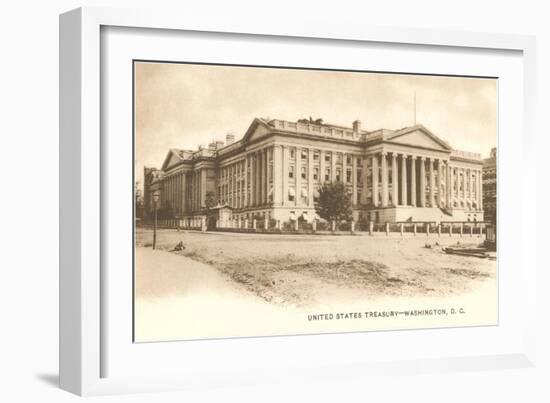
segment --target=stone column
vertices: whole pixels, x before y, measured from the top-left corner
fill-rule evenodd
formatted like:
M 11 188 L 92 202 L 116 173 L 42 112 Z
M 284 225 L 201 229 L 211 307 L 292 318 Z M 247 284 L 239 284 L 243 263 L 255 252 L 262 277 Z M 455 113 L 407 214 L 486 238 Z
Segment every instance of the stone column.
M 352 155 L 352 204 L 355 205 L 357 204 L 357 157 L 354 155 Z
M 274 154 L 273 151 L 273 147 L 269 147 L 266 152 L 267 157 L 266 160 L 266 183 L 267 191 L 266 202 L 269 203 L 270 197 L 270 191 L 271 193 L 271 201 L 273 204 L 274 200 L 274 189 L 273 174 L 272 170 L 274 165 L 273 164 L 273 158 Z M 269 160 L 269 156 L 271 152 L 271 165 Z
M 451 166 L 449 161 L 446 166 L 447 174 L 447 182 L 446 186 L 447 188 L 447 208 L 452 208 L 453 206 L 454 191 L 453 184 L 454 186 L 453 179 L 453 170 Z
M 430 195 L 429 193 L 430 201 L 430 207 L 435 207 L 435 185 L 434 164 L 434 159 L 430 157 L 429 162 L 429 176 L 430 184 L 429 182 L 430 190 Z
M 342 153 L 342 158 L 341 177 L 342 181 L 347 188 L 347 167 L 346 154 L 344 153 Z
M 307 170 L 308 186 L 308 206 L 312 208 L 314 207 L 313 195 L 314 193 L 314 183 L 313 174 L 314 166 L 313 161 L 314 151 L 312 148 L 308 148 L 308 166 Z
M 256 151 L 255 154 L 255 186 L 255 205 L 257 206 L 261 205 L 261 182 L 260 184 L 261 166 L 260 155 L 259 151 Z
M 362 203 L 365 204 L 367 203 L 367 191 L 368 175 L 367 164 L 367 160 L 366 158 L 362 160 L 364 161 L 363 166 L 362 174 L 363 176 L 362 180 L 363 184 L 363 191 L 361 197 Z
M 397 159 L 397 155 L 394 151 L 392 154 L 392 205 L 397 207 L 398 203 L 398 174 Z
M 301 153 L 301 149 L 296 148 L 295 151 L 295 178 L 294 176 L 295 182 L 295 205 L 297 206 L 301 204 Z
M 235 162 L 231 167 L 231 184 L 232 198 L 233 208 L 238 208 L 238 202 L 237 171 L 237 165 Z
M 183 191 L 182 197 L 181 200 L 181 211 L 182 215 L 184 214 L 187 209 L 187 177 L 185 171 L 181 176 L 181 187 Z
M 281 150 L 282 160 L 282 178 L 281 182 L 282 194 L 282 205 L 286 205 L 288 198 L 288 147 L 282 146 Z
M 203 205 L 204 207 L 206 196 L 206 190 L 207 174 L 206 169 L 202 169 L 201 171 L 200 180 L 201 191 L 200 195 L 199 210 Z
M 387 207 L 388 203 L 388 180 L 387 157 L 387 153 L 382 151 L 381 155 L 382 189 L 382 195 L 381 206 L 383 207 Z
M 336 157 L 337 153 L 333 151 L 331 154 L 331 180 L 333 183 L 336 182 Z
M 470 175 L 469 173 L 470 183 L 470 198 L 473 202 L 475 196 L 474 185 L 474 172 L 476 172 L 472 169 L 470 169 Z
M 319 178 L 320 184 L 323 184 L 325 180 L 324 178 L 326 166 L 324 158 L 325 158 L 325 152 L 321 150 L 319 152 Z
M 275 145 L 273 148 L 273 197 L 274 205 L 283 205 L 283 159 L 282 147 L 279 145 Z
M 425 207 L 426 201 L 426 196 L 425 192 L 426 188 L 425 181 L 425 157 L 421 157 L 420 164 L 420 184 L 419 189 L 420 199 L 420 203 L 419 203 L 421 207 Z
M 262 171 L 262 175 L 263 187 L 262 185 L 263 196 L 262 198 L 263 204 L 267 204 L 269 188 L 269 177 L 267 174 L 267 167 L 269 166 L 267 148 L 264 148 L 262 155 L 263 165 L 264 169 Z
M 373 205 L 377 208 L 379 204 L 378 195 L 379 197 L 378 186 L 378 176 L 379 178 L 378 169 L 378 158 L 376 153 L 372 157 L 372 193 Z M 367 183 L 364 180 L 363 186 L 364 194 L 366 194 L 366 187 Z M 363 170 L 366 171 L 366 160 L 364 165 L 363 163 Z
M 234 209 L 236 206 L 236 169 L 235 164 L 233 164 L 229 167 L 230 177 L 230 195 L 231 205 Z
M 257 191 L 258 205 L 263 205 L 263 177 L 264 173 L 263 156 L 263 150 L 258 150 L 257 155 Z
M 411 155 L 411 205 L 415 208 L 417 203 L 416 186 L 416 157 L 413 155 Z
M 408 206 L 407 193 L 407 156 L 403 153 L 401 160 L 401 204 L 406 206 L 407 204 Z
M 437 181 L 436 185 L 438 193 L 437 198 L 437 204 L 440 208 L 443 207 L 443 200 L 442 187 L 443 165 L 443 160 L 439 159 L 437 161 Z
M 249 153 L 250 165 L 250 179 L 249 177 L 250 185 L 249 206 L 254 206 L 256 202 L 255 195 L 255 177 L 256 173 L 255 172 L 255 157 L 253 153 L 251 153 L 250 155 Z
M 244 193 L 243 197 L 244 197 L 243 207 L 248 207 L 249 200 L 248 199 L 248 171 L 249 173 L 248 166 L 248 156 L 245 156 L 244 163 L 244 189 Z
M 461 199 L 463 203 L 464 204 L 465 204 L 466 194 L 466 171 L 464 168 L 460 171 L 462 171 L 462 179 L 461 184 L 462 186 Z
M 482 170 L 479 170 L 479 203 L 478 203 L 480 211 L 481 210 L 483 210 L 483 185 Z

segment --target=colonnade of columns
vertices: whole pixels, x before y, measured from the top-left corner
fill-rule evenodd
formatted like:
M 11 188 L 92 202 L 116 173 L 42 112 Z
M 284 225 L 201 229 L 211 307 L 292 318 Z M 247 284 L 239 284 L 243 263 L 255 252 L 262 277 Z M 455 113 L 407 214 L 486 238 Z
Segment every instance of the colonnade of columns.
M 404 153 L 386 152 L 371 154 L 371 166 L 372 204 L 376 207 L 404 206 L 423 207 L 438 207 L 482 209 L 482 168 L 471 168 L 449 165 L 449 160 L 443 158 L 419 156 Z
M 202 205 L 204 202 L 202 177 L 205 173 L 201 168 L 199 170 L 188 172 L 186 176 L 186 190 L 185 194 L 186 198 L 186 209 L 183 211 L 187 213 L 194 211 L 200 210 Z
M 221 202 L 227 204 L 233 208 L 241 208 L 265 205 L 269 203 L 272 193 L 272 176 L 274 147 L 270 146 L 248 153 L 241 158 L 222 167 L 220 174 L 219 193 Z
M 294 146 L 274 144 L 249 152 L 219 168 L 218 177 L 218 200 L 234 208 L 260 207 L 269 205 L 286 206 L 314 207 L 314 197 L 319 186 L 327 180 L 344 182 L 350 190 L 353 204 L 371 205 L 381 208 L 395 206 L 442 207 L 482 209 L 482 168 L 449 165 L 449 159 L 414 155 L 408 153 L 382 152 L 366 155 Z M 182 172 L 165 178 L 163 190 L 178 214 L 199 210 L 204 206 L 206 185 L 206 168 L 187 172 Z M 367 196 L 367 185 L 371 191 L 372 199 Z
M 178 172 L 168 176 L 163 179 L 162 198 L 161 202 L 165 206 L 170 206 L 173 210 L 175 214 L 183 214 L 187 208 L 187 177 L 185 172 Z

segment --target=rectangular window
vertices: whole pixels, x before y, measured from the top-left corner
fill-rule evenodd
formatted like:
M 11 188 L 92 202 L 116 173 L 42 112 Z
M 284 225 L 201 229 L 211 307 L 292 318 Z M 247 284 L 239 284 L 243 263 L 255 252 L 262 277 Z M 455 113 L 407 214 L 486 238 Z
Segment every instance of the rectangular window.
M 363 170 L 359 169 L 357 171 L 357 183 L 362 183 L 363 179 L 362 171 Z
M 318 180 L 319 174 L 319 170 L 318 168 L 314 168 L 313 173 L 313 178 L 316 182 Z
M 288 177 L 292 179 L 293 177 L 294 179 L 294 166 L 289 166 L 289 168 Z
M 305 180 L 306 178 L 306 167 L 301 167 L 301 178 Z
M 327 153 L 326 155 L 325 153 L 325 162 L 331 162 L 331 155 Z
M 349 165 L 353 164 L 352 163 L 352 159 L 349 155 L 347 158 L 346 156 L 346 163 Z
M 346 182 L 349 183 L 352 181 L 352 171 L 350 168 L 346 170 Z
M 290 201 L 294 201 L 295 197 L 293 194 L 289 194 L 288 199 Z
M 330 173 L 331 175 L 330 169 L 326 169 L 325 172 L 325 181 L 330 181 Z
M 291 149 L 290 152 L 290 157 L 293 158 L 295 157 L 295 153 L 294 149 Z
M 305 161 L 306 159 L 307 161 L 307 152 L 306 150 L 302 150 L 301 153 L 301 159 Z
M 339 153 L 337 154 L 336 155 L 336 162 L 338 163 L 342 163 L 342 155 L 343 154 Z
M 362 158 L 357 158 L 357 166 L 362 167 Z
M 314 161 L 318 161 L 319 159 L 319 152 L 315 151 L 313 157 Z
M 340 169 L 336 169 L 336 181 L 341 181 L 341 171 Z

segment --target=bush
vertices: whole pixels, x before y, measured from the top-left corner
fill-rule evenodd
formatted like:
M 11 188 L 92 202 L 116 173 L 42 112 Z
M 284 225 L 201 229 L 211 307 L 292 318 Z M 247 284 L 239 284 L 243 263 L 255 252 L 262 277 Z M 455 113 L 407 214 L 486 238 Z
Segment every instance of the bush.
M 337 223 L 337 227 L 336 225 L 337 230 L 342 231 L 351 231 L 351 223 L 349 222 L 340 222 L 342 223 Z

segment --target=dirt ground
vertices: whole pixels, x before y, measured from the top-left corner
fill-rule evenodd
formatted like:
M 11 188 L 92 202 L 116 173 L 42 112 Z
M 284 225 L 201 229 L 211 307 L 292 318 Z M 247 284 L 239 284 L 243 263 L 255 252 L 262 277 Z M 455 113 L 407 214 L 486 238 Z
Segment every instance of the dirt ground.
M 485 283 L 496 282 L 497 260 L 444 254 L 443 247 L 459 242 L 463 245 L 475 245 L 481 243 L 481 238 L 429 237 L 392 238 L 361 236 L 280 235 L 222 233 L 205 233 L 190 231 L 160 230 L 157 235 L 157 250 L 171 251 L 174 256 L 182 255 L 181 264 L 183 270 L 189 259 L 215 269 L 234 287 L 258 297 L 269 304 L 302 308 L 311 308 L 350 301 L 395 297 L 432 297 L 436 300 L 449 296 L 458 296 L 474 291 Z M 178 280 L 182 273 L 171 273 L 153 281 L 166 283 L 157 287 L 149 283 L 144 287 L 137 271 L 137 295 L 153 297 L 172 292 L 185 292 L 177 286 L 186 282 L 182 279 Z M 136 238 L 137 248 L 150 248 L 152 241 L 152 230 L 137 229 Z M 184 250 L 172 251 L 179 242 L 183 243 Z

